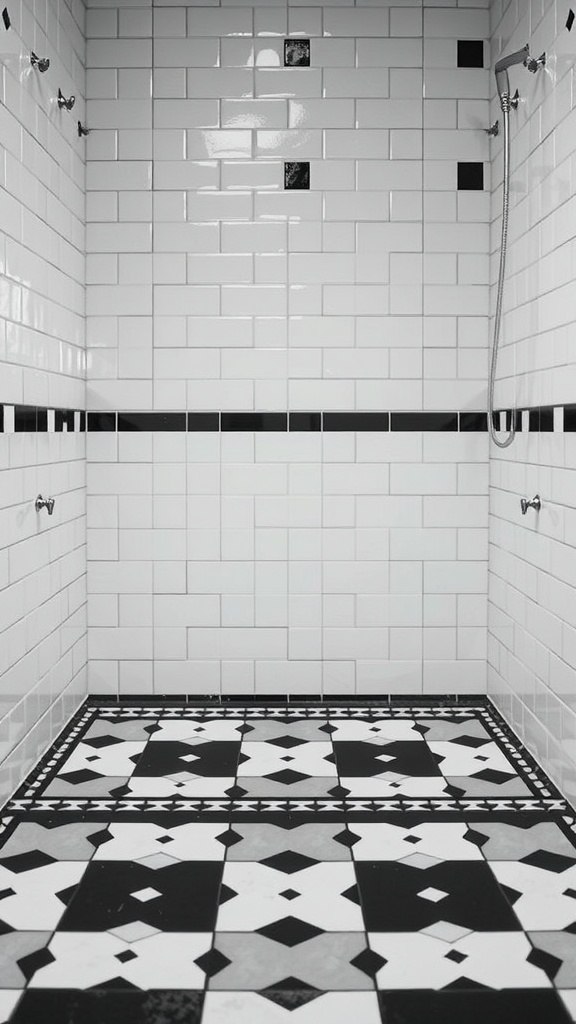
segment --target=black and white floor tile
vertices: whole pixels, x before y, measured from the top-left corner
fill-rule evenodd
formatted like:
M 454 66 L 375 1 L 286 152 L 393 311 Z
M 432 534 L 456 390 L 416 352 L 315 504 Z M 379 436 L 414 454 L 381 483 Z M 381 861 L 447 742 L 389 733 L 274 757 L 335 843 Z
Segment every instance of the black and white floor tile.
M 87 705 L 4 810 L 0 840 L 0 1024 L 282 1024 L 347 1024 L 356 1018 L 366 1024 L 486 1024 L 563 1024 L 576 1019 L 576 816 L 488 703 L 448 706 L 441 701 L 432 706 L 295 706 Z

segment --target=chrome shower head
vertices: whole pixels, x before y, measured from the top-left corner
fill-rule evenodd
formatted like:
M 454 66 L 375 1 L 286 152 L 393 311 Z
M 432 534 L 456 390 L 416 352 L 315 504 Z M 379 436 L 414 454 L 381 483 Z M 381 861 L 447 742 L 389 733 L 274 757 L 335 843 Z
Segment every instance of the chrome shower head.
M 521 64 L 531 72 L 535 73 L 546 64 L 546 56 L 544 52 L 538 59 L 530 57 L 529 43 L 522 49 L 511 54 L 501 58 L 495 65 L 495 70 L 496 84 L 502 108 L 509 103 L 511 94 L 508 70 L 510 67 Z

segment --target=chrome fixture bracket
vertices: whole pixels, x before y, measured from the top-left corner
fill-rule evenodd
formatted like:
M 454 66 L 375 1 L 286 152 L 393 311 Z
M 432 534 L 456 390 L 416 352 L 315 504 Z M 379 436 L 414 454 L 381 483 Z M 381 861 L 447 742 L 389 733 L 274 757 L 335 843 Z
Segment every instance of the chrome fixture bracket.
M 533 508 L 535 512 L 540 512 L 542 505 L 540 496 L 536 494 L 533 499 L 529 500 L 523 497 L 520 502 L 521 506 L 522 515 L 526 515 L 529 508 Z
M 499 120 L 496 120 L 490 128 L 484 129 L 484 132 L 489 136 L 493 137 L 497 137 L 500 133 L 500 127 Z
M 524 66 L 526 67 L 528 71 L 535 74 L 539 69 L 546 66 L 546 52 L 544 52 L 537 58 L 535 58 L 528 56 L 524 62 Z
M 52 516 L 54 510 L 55 500 L 53 497 L 45 498 L 40 494 L 36 498 L 35 504 L 35 508 L 38 513 L 44 508 L 46 508 L 48 515 Z
M 81 137 L 89 135 L 91 130 L 82 124 L 82 123 L 79 119 L 77 123 L 77 128 L 78 136 Z
M 41 58 L 37 56 L 35 52 L 31 50 L 30 57 L 30 63 L 32 66 L 37 68 L 39 72 L 44 73 L 47 71 L 50 66 L 50 59 L 46 57 Z
M 64 95 L 59 87 L 58 93 L 57 102 L 60 109 L 64 108 L 69 111 L 74 107 L 76 99 L 75 95 L 71 95 L 68 99 Z

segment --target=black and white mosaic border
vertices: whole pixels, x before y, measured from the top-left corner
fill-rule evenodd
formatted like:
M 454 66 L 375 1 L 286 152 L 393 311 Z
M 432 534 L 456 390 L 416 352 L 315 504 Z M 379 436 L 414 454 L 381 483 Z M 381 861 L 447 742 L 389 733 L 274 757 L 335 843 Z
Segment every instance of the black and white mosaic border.
M 487 432 L 488 422 L 487 413 L 482 411 L 396 411 L 362 412 L 345 411 L 277 412 L 176 411 L 172 412 L 86 411 L 23 405 L 0 404 L 0 433 L 143 432 L 344 432 Z M 494 412 L 494 424 L 498 430 L 509 430 L 514 416 L 517 432 L 567 433 L 576 432 L 576 405 L 552 406 Z
M 563 808 L 569 808 L 559 790 L 551 784 L 546 774 L 519 741 L 487 697 L 472 704 L 449 704 L 441 697 L 424 705 L 378 703 L 299 706 L 295 705 L 181 705 L 121 703 L 103 706 L 89 699 L 80 709 L 16 794 L 16 799 L 38 799 L 58 772 L 60 764 L 81 739 L 96 718 L 113 720 L 156 719 L 195 719 L 206 720 L 217 718 L 242 719 L 246 717 L 284 720 L 288 715 L 291 719 L 386 718 L 394 720 L 450 719 L 481 720 L 497 745 L 514 765 L 537 800 L 561 802 Z M 248 805 L 264 803 L 248 799 L 206 801 L 218 805 L 220 810 L 238 811 Z M 448 797 L 442 799 L 415 801 L 420 804 L 438 804 L 444 807 L 454 804 L 455 808 L 468 802 Z M 383 805 L 397 804 L 402 807 L 405 802 L 393 800 L 359 801 L 363 803 Z M 326 800 L 312 802 L 336 808 L 347 801 Z M 284 800 L 277 803 L 292 808 L 303 801 Z M 496 802 L 517 805 L 527 803 L 523 798 Z M 126 799 L 112 803 L 133 806 L 138 799 Z M 190 807 L 199 801 L 167 801 L 169 805 L 184 803 Z M 74 800 L 61 802 L 78 804 Z
M 450 814 L 469 815 L 475 813 L 517 813 L 536 812 L 548 814 L 561 813 L 567 823 L 574 823 L 568 803 L 561 798 L 486 798 L 442 799 L 438 798 L 352 799 L 345 800 L 312 798 L 292 799 L 191 799 L 173 798 L 169 799 L 45 798 L 22 797 L 9 800 L 4 812 L 9 816 L 33 812 L 49 815 L 56 814 L 116 814 L 124 812 L 138 815 L 142 814 L 177 813 L 228 816 L 232 814 L 240 820 L 249 820 L 255 815 L 298 814 L 329 818 L 335 815 L 337 819 L 356 814 L 370 817 L 376 814 Z

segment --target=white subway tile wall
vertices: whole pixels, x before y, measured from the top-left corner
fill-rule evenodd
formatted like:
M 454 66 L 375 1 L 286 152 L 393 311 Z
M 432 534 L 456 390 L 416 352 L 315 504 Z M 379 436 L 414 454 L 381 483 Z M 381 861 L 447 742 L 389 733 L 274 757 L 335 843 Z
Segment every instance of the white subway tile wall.
M 568 432 L 522 433 L 507 451 L 492 450 L 490 500 L 489 692 L 522 737 L 572 800 L 576 795 L 576 511 L 576 421 Z M 533 77 L 521 72 L 517 83 L 523 99 L 513 126 L 512 199 L 509 269 L 497 397 L 499 405 L 550 405 L 575 402 L 574 324 L 576 115 L 573 90 L 573 67 L 576 54 L 576 31 L 566 25 L 571 4 L 560 2 L 526 4 L 496 0 L 492 5 L 493 59 L 530 41 L 532 54 L 547 53 L 546 71 Z M 500 143 L 496 139 L 494 156 L 495 192 L 493 197 L 492 282 L 496 280 L 500 225 L 502 163 Z M 542 496 L 542 511 L 521 516 L 520 497 L 532 498 L 537 492 Z M 499 116 L 495 99 L 491 117 Z
M 489 303 L 489 140 L 488 1 L 299 5 L 142 3 L 121 4 L 89 0 L 87 13 L 88 223 L 88 407 L 95 410 L 313 411 L 446 410 L 485 409 Z M 119 433 L 88 434 L 88 553 L 90 689 L 98 693 L 297 694 L 476 693 L 486 688 L 487 436 L 481 433 L 365 432 Z M 284 67 L 284 39 L 310 38 L 310 67 Z M 285 190 L 285 161 L 310 163 L 310 189 Z M 458 67 L 458 40 L 476 40 L 484 68 Z M 459 163 L 477 178 L 459 182 Z
M 53 413 L 49 413 L 51 432 L 14 432 L 14 405 L 81 410 L 85 399 L 84 241 L 85 145 L 77 130 L 78 119 L 84 120 L 84 4 L 78 0 L 55 0 L 49 3 L 24 0 L 8 4 L 10 25 L 0 24 L 0 404 L 9 406 L 0 440 L 0 800 L 4 799 L 44 752 L 86 694 L 85 437 L 77 432 L 54 432 Z M 40 491 L 57 499 L 53 517 L 35 511 L 34 501 Z M 60 86 L 64 95 L 77 97 L 73 112 L 59 110 L 55 100 Z M 50 68 L 43 73 L 31 65 L 30 52 L 50 59 Z

